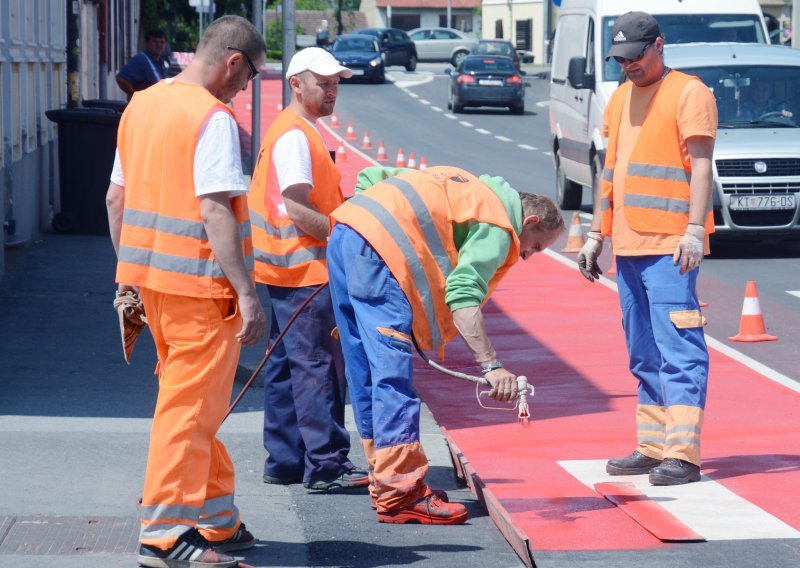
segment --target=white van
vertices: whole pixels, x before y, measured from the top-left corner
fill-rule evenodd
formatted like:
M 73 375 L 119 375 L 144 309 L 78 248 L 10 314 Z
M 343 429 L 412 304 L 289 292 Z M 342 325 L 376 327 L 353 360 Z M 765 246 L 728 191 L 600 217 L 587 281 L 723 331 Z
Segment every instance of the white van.
M 563 0 L 555 33 L 550 82 L 550 125 L 552 150 L 556 172 L 556 194 L 559 205 L 564 209 L 577 209 L 581 206 L 583 187 L 598 188 L 605 155 L 606 141 L 601 135 L 603 111 L 622 74 L 620 66 L 613 58 L 606 63 L 604 57 L 611 45 L 611 31 L 617 17 L 633 9 L 642 9 L 655 17 L 667 44 L 735 42 L 768 44 L 768 34 L 759 0 L 650 0 L 639 7 L 633 8 L 630 0 Z

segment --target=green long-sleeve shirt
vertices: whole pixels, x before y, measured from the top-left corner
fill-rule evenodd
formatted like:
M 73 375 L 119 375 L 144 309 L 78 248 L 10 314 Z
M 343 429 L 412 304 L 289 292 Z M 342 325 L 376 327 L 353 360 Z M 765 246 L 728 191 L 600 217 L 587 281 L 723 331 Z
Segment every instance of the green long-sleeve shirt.
M 451 310 L 482 305 L 488 291 L 488 283 L 500 267 L 504 264 L 511 246 L 511 237 L 505 229 L 493 224 L 472 221 L 463 223 L 453 223 L 454 241 L 459 254 L 457 265 L 447 278 L 445 300 Z M 518 237 L 521 233 L 523 218 L 519 193 L 510 186 L 502 177 L 483 175 L 479 179 L 495 193 L 505 208 L 512 226 Z M 369 167 L 359 172 L 355 192 L 360 192 L 385 179 L 411 170 L 404 168 Z

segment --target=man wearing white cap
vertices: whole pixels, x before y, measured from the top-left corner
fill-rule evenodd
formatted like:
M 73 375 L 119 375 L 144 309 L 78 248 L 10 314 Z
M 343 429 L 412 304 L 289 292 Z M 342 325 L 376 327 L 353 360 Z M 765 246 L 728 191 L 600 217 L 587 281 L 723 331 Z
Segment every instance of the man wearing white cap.
M 339 185 L 341 176 L 316 126 L 317 119 L 332 114 L 335 105 L 340 77 L 349 78 L 353 72 L 339 64 L 329 52 L 314 46 L 295 53 L 285 74 L 291 90 L 291 102 L 277 117 L 263 139 L 255 167 L 249 197 L 257 282 L 267 285 L 272 305 L 271 343 L 275 340 L 290 318 L 319 286 L 327 283 L 326 247 L 330 224 L 327 216 L 344 201 Z M 268 453 L 263 478 L 266 483 L 279 484 L 303 483 L 309 489 L 324 491 L 335 488 L 367 487 L 368 472 L 356 468 L 348 458 L 350 439 L 344 424 L 346 384 L 340 347 L 331 335 L 335 326 L 330 293 L 327 287 L 313 297 L 288 330 L 266 367 L 263 444 Z

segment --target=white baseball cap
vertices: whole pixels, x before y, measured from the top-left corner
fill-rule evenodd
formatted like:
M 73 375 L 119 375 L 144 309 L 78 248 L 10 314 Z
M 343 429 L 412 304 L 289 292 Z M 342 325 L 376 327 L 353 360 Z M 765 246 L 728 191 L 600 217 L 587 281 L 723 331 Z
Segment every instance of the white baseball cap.
M 344 78 L 350 78 L 352 75 L 352 71 L 346 67 L 340 65 L 331 53 L 319 47 L 308 47 L 297 52 L 292 58 L 289 64 L 286 74 L 286 79 L 308 70 L 319 75 L 326 76 L 338 75 Z

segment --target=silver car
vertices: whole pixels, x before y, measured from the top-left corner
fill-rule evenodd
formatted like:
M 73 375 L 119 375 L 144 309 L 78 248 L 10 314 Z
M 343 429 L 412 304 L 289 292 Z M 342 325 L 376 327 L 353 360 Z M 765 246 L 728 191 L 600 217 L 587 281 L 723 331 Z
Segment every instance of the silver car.
M 447 28 L 418 28 L 407 32 L 416 47 L 418 59 L 422 61 L 449 61 L 453 66 L 457 66 L 465 56 L 469 54 L 471 47 L 477 39 L 458 30 Z
M 716 230 L 715 238 L 800 238 L 800 81 L 800 51 L 785 47 L 756 44 L 686 44 L 665 47 L 665 61 L 668 66 L 700 78 L 714 92 L 719 114 L 719 126 L 714 153 L 714 184 L 713 205 Z

